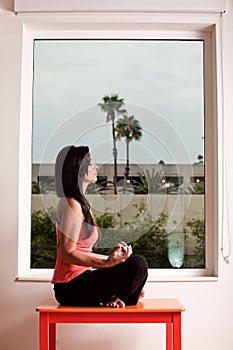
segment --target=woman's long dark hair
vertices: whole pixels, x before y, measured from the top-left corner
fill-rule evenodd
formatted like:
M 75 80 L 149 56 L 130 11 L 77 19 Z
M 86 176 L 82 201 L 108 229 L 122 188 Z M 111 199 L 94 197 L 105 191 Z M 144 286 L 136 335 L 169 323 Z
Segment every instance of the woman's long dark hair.
M 90 155 L 88 146 L 81 146 L 77 147 L 73 146 L 66 146 L 58 153 L 56 161 L 55 168 L 56 189 L 58 197 L 64 197 L 73 198 L 80 203 L 85 220 L 87 231 L 87 236 L 88 238 L 93 230 L 93 226 L 97 226 L 96 225 L 93 218 L 90 212 L 90 205 L 83 192 L 82 184 L 84 175 L 87 174 L 90 160 Z

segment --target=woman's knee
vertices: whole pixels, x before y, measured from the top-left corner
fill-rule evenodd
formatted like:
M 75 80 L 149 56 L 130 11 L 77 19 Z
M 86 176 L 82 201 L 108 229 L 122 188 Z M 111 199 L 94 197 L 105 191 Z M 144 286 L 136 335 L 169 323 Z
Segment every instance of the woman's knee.
M 147 273 L 148 268 L 148 264 L 146 260 L 143 256 L 139 255 L 132 255 L 131 257 L 126 260 L 129 260 L 130 264 L 134 265 L 137 270 L 139 270 L 143 273 Z

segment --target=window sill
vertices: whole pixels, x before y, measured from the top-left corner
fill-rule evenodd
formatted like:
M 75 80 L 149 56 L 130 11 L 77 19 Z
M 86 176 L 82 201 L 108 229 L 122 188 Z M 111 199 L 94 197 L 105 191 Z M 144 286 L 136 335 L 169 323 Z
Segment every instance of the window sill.
M 149 275 L 147 282 L 147 283 L 160 282 L 158 283 L 167 282 L 216 282 L 218 281 L 218 277 L 216 276 L 199 276 L 179 277 L 181 276 L 173 277 L 174 276 L 168 277 L 164 277 L 150 278 L 150 276 Z
M 191 270 L 190 271 L 176 270 L 163 270 L 149 269 L 149 273 L 147 283 L 160 282 L 218 282 L 218 276 L 204 275 L 200 275 L 199 271 L 195 271 Z M 19 275 L 16 279 L 16 281 L 23 282 L 47 282 L 51 283 L 53 273 L 53 269 L 32 269 Z

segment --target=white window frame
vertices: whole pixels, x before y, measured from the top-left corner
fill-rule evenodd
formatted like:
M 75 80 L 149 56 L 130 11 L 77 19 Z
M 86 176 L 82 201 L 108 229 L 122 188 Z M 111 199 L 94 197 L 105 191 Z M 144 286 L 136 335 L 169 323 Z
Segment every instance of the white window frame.
M 19 16 L 23 24 L 22 71 L 20 124 L 19 169 L 18 240 L 18 280 L 27 280 L 50 281 L 53 273 L 53 269 L 30 269 L 31 239 L 31 177 L 32 111 L 33 50 L 33 39 L 65 39 L 69 38 L 88 39 L 144 39 L 204 39 L 206 59 L 204 66 L 205 74 L 205 104 L 205 121 L 206 139 L 205 152 L 209 156 L 205 156 L 206 180 L 206 218 L 206 269 L 201 270 L 195 269 L 150 269 L 148 281 L 209 281 L 216 280 L 218 276 L 218 188 L 218 170 L 219 162 L 218 157 L 220 133 L 218 122 L 220 118 L 221 104 L 220 83 L 221 79 L 221 18 L 217 15 L 203 17 L 199 15 L 181 16 L 163 16 L 159 14 L 143 13 L 139 14 L 131 13 L 98 14 L 92 13 L 87 14 L 83 13 L 68 17 L 58 16 L 37 16 L 33 17 Z
M 107 1 L 99 0 L 97 4 L 96 0 L 63 0 L 58 1 L 50 0 L 15 0 L 15 13 L 32 12 L 67 12 L 95 10 L 110 11 L 142 11 L 146 8 L 151 11 L 160 12 L 186 12 L 219 13 L 224 11 L 226 7 L 226 0 L 175 0 L 156 0 L 158 1 L 145 0 L 142 2 L 134 2 L 130 0 Z

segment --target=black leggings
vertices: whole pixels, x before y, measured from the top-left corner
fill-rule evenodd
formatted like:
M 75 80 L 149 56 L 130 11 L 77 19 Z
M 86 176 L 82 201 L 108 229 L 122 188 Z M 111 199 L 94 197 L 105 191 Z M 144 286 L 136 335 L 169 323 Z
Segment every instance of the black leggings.
M 148 273 L 148 266 L 146 260 L 141 256 L 137 255 L 133 255 L 124 262 L 110 268 L 96 269 L 91 271 L 87 271 L 68 282 L 64 283 L 55 283 L 54 286 L 55 296 L 60 305 L 73 306 L 97 306 L 106 303 L 113 297 L 117 297 L 123 301 L 127 305 L 136 305 L 140 294 L 146 281 Z

